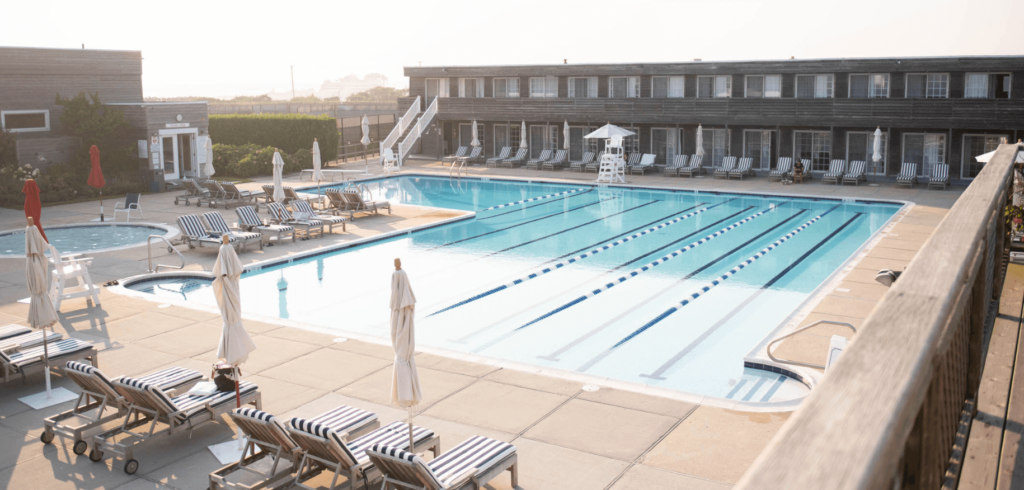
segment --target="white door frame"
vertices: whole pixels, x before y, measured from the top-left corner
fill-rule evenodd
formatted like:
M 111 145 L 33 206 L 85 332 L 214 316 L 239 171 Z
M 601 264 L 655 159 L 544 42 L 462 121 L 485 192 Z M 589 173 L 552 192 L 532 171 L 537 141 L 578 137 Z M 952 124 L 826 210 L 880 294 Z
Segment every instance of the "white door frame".
M 161 143 L 161 169 L 165 169 L 166 162 L 163 161 L 164 155 L 162 146 L 164 137 L 172 137 L 173 144 L 174 166 L 175 171 L 172 173 L 164 173 L 165 180 L 177 180 L 186 176 L 181 173 L 192 173 L 180 167 L 181 159 L 177 142 L 177 136 L 181 134 L 192 134 L 194 137 L 192 146 L 193 155 L 191 161 L 195 164 L 196 159 L 195 150 L 195 143 L 198 139 L 198 128 L 182 128 L 178 129 L 162 129 L 158 131 Z

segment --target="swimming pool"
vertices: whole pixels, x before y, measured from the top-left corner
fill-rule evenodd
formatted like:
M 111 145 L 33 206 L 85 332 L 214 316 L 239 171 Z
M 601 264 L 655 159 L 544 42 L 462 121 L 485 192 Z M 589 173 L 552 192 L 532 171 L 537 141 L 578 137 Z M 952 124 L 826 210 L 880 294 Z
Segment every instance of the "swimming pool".
M 901 204 L 648 189 L 401 176 L 368 183 L 375 196 L 396 202 L 478 211 L 474 218 L 248 272 L 242 278 L 243 309 L 248 313 L 297 321 L 333 330 L 388 338 L 390 276 L 393 258 L 400 257 L 417 293 L 417 338 L 418 344 L 734 400 L 765 402 L 798 397 L 807 391 L 804 385 L 779 374 L 743 366 L 743 357 L 786 318 L 900 209 Z M 215 305 L 208 282 L 194 279 L 168 278 L 134 284 L 130 288 L 160 296 Z M 507 202 L 529 201 L 492 209 Z
M 90 223 L 47 226 L 44 222 L 44 229 L 49 242 L 63 254 L 107 251 L 136 246 L 143 245 L 150 235 L 159 235 L 170 238 L 176 231 L 169 227 L 150 224 L 131 224 L 123 223 Z M 0 231 L 0 256 L 24 257 L 25 249 L 24 229 Z

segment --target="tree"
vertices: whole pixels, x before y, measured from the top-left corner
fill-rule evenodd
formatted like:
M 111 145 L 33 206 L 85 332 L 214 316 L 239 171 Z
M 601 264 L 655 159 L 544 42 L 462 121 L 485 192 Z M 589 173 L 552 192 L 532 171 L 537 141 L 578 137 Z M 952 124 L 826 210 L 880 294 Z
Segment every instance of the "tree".
M 299 96 L 291 98 L 289 102 L 304 103 L 318 103 L 323 101 L 314 95 L 309 96 Z
M 254 96 L 237 96 L 229 100 L 228 102 L 246 103 L 257 102 L 270 102 L 273 100 L 267 93 L 262 95 Z
M 109 171 L 111 175 L 126 174 L 134 177 L 139 172 L 139 162 L 137 156 L 133 154 L 135 147 L 130 135 L 131 126 L 120 109 L 104 106 L 97 94 L 91 94 L 87 97 L 83 91 L 69 100 L 57 94 L 55 103 L 64 108 L 60 117 L 64 135 L 80 137 L 81 145 L 70 163 L 76 172 L 87 174 L 90 168 L 89 148 L 95 144 L 101 151 L 104 170 Z
M 360 102 L 367 103 L 385 103 L 396 102 L 399 97 L 404 97 L 408 95 L 408 89 L 397 89 L 390 87 L 376 87 L 366 91 L 357 93 L 350 95 L 346 98 L 346 102 L 351 102 L 356 103 Z
M 364 76 L 363 79 L 364 81 L 373 82 L 377 86 L 386 86 L 388 79 L 385 75 L 378 73 L 371 73 Z

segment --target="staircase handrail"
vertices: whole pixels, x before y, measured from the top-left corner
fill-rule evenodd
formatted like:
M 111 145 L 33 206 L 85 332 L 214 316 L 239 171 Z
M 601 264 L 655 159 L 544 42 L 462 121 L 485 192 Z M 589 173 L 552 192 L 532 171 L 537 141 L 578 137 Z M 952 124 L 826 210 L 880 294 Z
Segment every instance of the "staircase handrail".
M 398 164 L 401 168 L 405 157 L 419 138 L 425 132 L 427 127 L 432 121 L 438 110 L 438 99 L 436 96 L 419 119 L 413 129 L 399 145 Z
M 387 148 L 392 148 L 401 136 L 410 125 L 415 117 L 420 111 L 420 96 L 417 96 L 404 115 L 398 120 L 396 125 L 389 134 L 380 144 L 380 154 L 383 155 L 383 150 Z

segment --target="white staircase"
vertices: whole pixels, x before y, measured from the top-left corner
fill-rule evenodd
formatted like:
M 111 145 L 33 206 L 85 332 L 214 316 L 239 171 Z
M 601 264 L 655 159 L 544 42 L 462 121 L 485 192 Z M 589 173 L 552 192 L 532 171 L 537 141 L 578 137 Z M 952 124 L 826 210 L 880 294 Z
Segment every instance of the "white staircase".
M 425 131 L 437 113 L 437 100 L 436 96 L 424 112 L 420 113 L 421 98 L 418 96 L 390 133 L 387 138 L 379 144 L 382 156 L 385 149 L 391 149 L 397 158 L 399 168 L 403 163 L 405 158 Z

